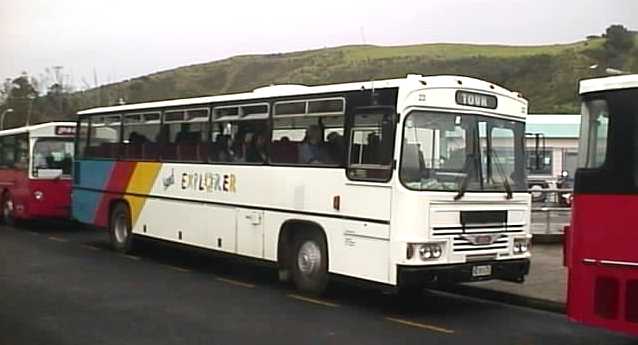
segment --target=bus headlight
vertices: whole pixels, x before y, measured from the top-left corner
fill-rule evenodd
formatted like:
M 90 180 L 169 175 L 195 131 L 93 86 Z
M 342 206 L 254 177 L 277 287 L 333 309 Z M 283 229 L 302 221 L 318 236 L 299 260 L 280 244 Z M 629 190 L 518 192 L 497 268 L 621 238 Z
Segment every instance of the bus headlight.
M 433 256 L 431 247 L 428 245 L 421 245 L 419 249 L 419 252 L 421 259 L 426 260 L 431 259 Z
M 525 239 L 514 239 L 514 253 L 517 254 L 521 254 L 526 253 L 529 249 L 529 239 L 523 238 Z
M 421 244 L 419 247 L 418 251 L 421 259 L 424 260 L 439 259 L 442 255 L 442 249 L 440 244 Z
M 33 194 L 35 199 L 38 200 L 42 200 L 44 195 L 45 194 L 41 191 L 35 191 Z

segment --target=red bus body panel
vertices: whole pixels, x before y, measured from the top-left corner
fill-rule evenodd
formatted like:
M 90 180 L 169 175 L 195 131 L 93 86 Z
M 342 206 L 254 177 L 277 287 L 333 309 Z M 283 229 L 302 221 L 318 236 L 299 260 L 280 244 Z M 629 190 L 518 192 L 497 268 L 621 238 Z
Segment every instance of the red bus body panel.
M 71 180 L 67 178 L 49 179 L 28 179 L 28 171 L 13 169 L 0 169 L 0 193 L 8 192 L 12 197 L 14 205 L 14 217 L 17 219 L 29 220 L 42 219 L 69 219 L 70 215 L 71 193 Z M 34 194 L 37 191 L 41 191 L 43 196 L 39 201 Z
M 571 225 L 566 239 L 565 248 L 569 272 L 567 314 L 571 320 L 594 326 L 601 327 L 638 336 L 638 224 L 633 216 L 638 213 L 638 195 L 596 195 L 576 194 L 573 203 Z

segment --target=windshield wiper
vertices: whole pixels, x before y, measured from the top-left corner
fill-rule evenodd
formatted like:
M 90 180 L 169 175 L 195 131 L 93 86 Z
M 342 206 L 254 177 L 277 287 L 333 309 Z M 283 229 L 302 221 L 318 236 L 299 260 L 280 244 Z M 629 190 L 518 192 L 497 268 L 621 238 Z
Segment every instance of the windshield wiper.
M 472 155 L 468 155 L 465 162 L 462 170 L 465 174 L 459 184 L 459 189 L 457 194 L 455 195 L 454 200 L 457 201 L 461 199 L 464 195 L 467 189 L 470 173 L 469 175 L 468 169 L 470 164 L 469 163 L 475 160 L 474 156 Z
M 503 184 L 507 194 L 506 197 L 508 200 L 513 198 L 513 193 L 512 188 L 502 166 L 499 158 L 495 151 L 496 150 L 491 149 L 490 152 L 493 156 L 495 159 L 490 162 L 495 163 L 497 169 L 496 169 L 499 175 L 503 181 Z

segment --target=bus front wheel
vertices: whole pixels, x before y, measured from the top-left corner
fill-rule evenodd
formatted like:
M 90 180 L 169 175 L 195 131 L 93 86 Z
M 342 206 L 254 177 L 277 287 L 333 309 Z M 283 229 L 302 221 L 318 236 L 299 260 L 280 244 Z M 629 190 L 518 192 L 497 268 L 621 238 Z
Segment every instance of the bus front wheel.
M 114 250 L 123 253 L 127 253 L 132 250 L 133 238 L 130 213 L 129 207 L 124 203 L 117 203 L 111 212 L 109 224 L 109 233 L 112 246 Z
M 296 235 L 294 241 L 291 268 L 293 281 L 296 287 L 303 292 L 318 295 L 324 292 L 328 282 L 328 258 L 325 239 L 320 233 L 314 231 L 310 232 L 303 232 Z

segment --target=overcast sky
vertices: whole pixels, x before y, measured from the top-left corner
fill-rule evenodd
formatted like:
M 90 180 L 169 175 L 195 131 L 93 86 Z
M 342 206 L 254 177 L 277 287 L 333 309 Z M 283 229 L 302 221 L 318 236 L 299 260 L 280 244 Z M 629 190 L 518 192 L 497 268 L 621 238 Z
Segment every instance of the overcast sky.
M 13 77 L 24 71 L 37 76 L 47 67 L 61 65 L 77 87 L 94 84 L 94 71 L 101 83 L 112 82 L 180 66 L 211 61 L 239 54 L 283 52 L 361 43 L 388 45 L 441 42 L 524 44 L 560 43 L 577 41 L 589 34 L 600 34 L 610 24 L 621 23 L 633 30 L 638 29 L 638 0 L 417 0 L 411 1 L 389 0 L 318 0 L 314 1 L 292 0 L 245 1 L 183 0 L 174 1 L 152 0 L 0 0 L 0 78 Z

